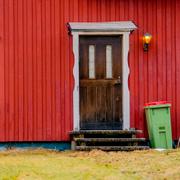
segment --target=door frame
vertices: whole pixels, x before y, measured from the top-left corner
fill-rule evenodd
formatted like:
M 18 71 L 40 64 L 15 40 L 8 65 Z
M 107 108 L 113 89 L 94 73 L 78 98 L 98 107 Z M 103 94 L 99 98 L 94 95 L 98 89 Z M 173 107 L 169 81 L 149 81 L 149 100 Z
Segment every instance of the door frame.
M 86 36 L 95 35 L 122 35 L 122 89 L 122 99 L 123 129 L 129 129 L 130 127 L 130 95 L 128 83 L 129 73 L 128 57 L 129 49 L 129 38 L 130 32 L 136 29 L 137 28 L 135 24 L 131 21 L 122 21 L 118 22 L 114 22 L 92 23 L 75 23 L 77 22 L 68 23 L 68 27 L 73 38 L 73 46 L 74 62 L 73 73 L 74 79 L 73 100 L 73 130 L 77 131 L 80 130 L 80 108 L 79 104 L 80 100 L 79 85 L 79 39 L 81 35 L 88 35 Z

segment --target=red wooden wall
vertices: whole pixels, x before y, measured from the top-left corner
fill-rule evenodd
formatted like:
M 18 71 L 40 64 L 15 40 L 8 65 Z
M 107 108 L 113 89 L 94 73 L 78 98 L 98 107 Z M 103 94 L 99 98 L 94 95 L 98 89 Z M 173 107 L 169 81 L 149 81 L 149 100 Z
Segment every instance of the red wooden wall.
M 116 21 L 131 20 L 138 26 L 138 30 L 131 34 L 130 43 L 129 65 L 130 67 L 130 79 L 129 83 L 131 95 L 130 101 L 131 111 L 131 127 L 145 130 L 145 136 L 147 135 L 144 114 L 143 106 L 145 102 L 161 100 L 169 100 L 172 104 L 172 120 L 173 138 L 176 139 L 180 136 L 180 97 L 178 94 L 180 90 L 180 0 L 0 0 L 0 141 L 63 141 L 68 140 L 68 131 L 72 130 L 72 101 L 73 79 L 72 71 L 73 67 L 72 39 L 68 34 L 66 26 L 66 22 L 99 21 Z M 152 43 L 148 53 L 144 53 L 142 47 L 142 35 L 146 32 L 152 33 L 153 37 Z

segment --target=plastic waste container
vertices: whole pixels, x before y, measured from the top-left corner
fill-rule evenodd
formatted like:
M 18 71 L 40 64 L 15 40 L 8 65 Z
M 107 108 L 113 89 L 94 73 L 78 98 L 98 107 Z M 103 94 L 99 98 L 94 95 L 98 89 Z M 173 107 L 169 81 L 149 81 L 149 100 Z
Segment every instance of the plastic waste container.
M 162 102 L 153 102 L 145 104 L 145 110 L 149 136 L 151 147 L 154 148 L 171 149 L 172 147 L 172 138 L 171 125 L 170 110 L 171 104 L 168 103 L 164 101 L 160 101 Z

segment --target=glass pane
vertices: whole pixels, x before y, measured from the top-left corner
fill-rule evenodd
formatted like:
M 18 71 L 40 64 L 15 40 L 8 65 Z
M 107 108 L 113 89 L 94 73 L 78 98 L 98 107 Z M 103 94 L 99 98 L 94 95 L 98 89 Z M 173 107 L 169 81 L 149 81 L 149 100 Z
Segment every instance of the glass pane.
M 111 45 L 107 45 L 106 48 L 106 78 L 112 78 L 112 46 Z
M 95 46 L 94 45 L 90 45 L 89 48 L 89 77 L 90 79 L 94 79 L 95 77 Z

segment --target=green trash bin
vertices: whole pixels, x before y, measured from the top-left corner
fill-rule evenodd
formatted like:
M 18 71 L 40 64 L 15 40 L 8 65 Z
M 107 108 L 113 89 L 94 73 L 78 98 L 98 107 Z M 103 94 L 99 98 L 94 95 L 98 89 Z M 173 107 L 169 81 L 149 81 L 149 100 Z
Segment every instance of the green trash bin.
M 154 148 L 172 149 L 172 136 L 171 127 L 170 108 L 171 104 L 165 103 L 167 102 L 161 101 L 163 102 L 157 102 L 147 103 L 145 106 L 146 119 L 147 121 L 148 131 L 151 147 Z

